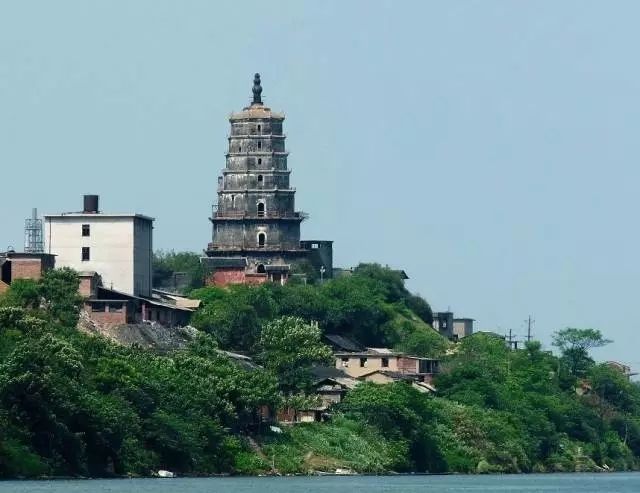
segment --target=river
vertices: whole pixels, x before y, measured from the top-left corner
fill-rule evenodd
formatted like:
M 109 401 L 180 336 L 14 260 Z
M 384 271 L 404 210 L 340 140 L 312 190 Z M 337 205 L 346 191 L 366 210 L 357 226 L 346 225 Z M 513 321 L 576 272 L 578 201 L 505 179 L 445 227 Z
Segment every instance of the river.
M 241 478 L 177 479 L 156 479 L 24 481 L 10 481 L 0 482 L 0 493 L 169 493 L 333 493 L 340 490 L 355 493 L 362 491 L 390 493 L 422 493 L 426 491 L 450 493 L 491 492 L 518 492 L 537 493 L 578 491 L 582 493 L 640 493 L 640 473 L 611 473 L 606 474 L 491 475 L 481 476 L 403 476 L 381 477 L 364 476 L 344 477 Z

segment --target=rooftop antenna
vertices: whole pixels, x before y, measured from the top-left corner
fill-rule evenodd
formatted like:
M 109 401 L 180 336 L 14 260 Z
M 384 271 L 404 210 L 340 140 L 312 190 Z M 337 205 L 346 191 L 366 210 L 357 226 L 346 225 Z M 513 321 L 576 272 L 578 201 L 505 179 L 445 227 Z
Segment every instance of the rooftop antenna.
M 33 207 L 32 213 L 32 217 L 25 220 L 25 240 L 24 249 L 25 253 L 44 253 L 43 228 L 42 219 L 38 219 L 37 209 Z

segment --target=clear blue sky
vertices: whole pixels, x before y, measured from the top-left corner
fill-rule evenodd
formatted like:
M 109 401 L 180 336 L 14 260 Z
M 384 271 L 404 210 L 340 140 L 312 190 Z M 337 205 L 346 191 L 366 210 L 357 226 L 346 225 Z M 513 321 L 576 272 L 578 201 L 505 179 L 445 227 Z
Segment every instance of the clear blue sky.
M 524 320 L 530 312 L 536 319 L 535 334 L 548 345 L 552 331 L 568 326 L 599 328 L 616 343 L 597 353 L 599 358 L 616 358 L 639 367 L 637 309 L 640 274 L 639 252 L 640 72 L 638 65 L 640 2 L 538 1 L 306 1 L 28 1 L 0 0 L 0 244 L 21 247 L 23 221 L 34 206 L 47 213 L 79 209 L 82 193 L 99 193 L 104 211 L 144 213 L 156 217 L 155 244 L 159 249 L 202 250 L 210 238 L 209 214 L 225 152 L 229 113 L 248 104 L 253 72 L 262 73 L 265 103 L 287 114 L 286 131 L 298 207 L 312 215 L 302 228 L 305 239 L 335 239 L 335 263 L 346 267 L 362 261 L 378 261 L 408 271 L 410 288 L 424 295 L 436 310 L 453 309 L 457 315 L 477 318 L 479 328 L 524 333 Z

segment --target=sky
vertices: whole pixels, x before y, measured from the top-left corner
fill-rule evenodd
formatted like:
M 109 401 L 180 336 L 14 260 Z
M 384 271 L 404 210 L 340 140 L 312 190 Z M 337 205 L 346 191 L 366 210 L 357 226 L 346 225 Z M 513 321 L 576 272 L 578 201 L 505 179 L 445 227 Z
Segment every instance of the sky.
M 265 104 L 286 114 L 285 129 L 297 206 L 312 217 L 303 226 L 303 239 L 334 239 L 335 265 L 344 267 L 374 261 L 407 271 L 409 288 L 423 295 L 437 312 L 450 309 L 458 316 L 476 318 L 476 328 L 525 336 L 525 318 L 534 317 L 533 335 L 550 348 L 551 333 L 568 326 L 597 328 L 615 342 L 595 352 L 598 359 L 616 359 L 640 368 L 637 312 L 640 275 L 639 248 L 640 68 L 638 61 L 640 2 L 631 1 L 373 1 L 200 1 L 196 0 L 28 1 L 0 0 L 0 250 L 10 245 L 22 249 L 24 220 L 35 206 L 44 213 L 80 210 L 83 194 L 99 194 L 104 212 L 139 212 L 156 217 L 154 242 L 157 249 L 202 251 L 211 237 L 209 217 L 227 144 L 228 115 L 250 103 L 253 73 L 261 72 Z

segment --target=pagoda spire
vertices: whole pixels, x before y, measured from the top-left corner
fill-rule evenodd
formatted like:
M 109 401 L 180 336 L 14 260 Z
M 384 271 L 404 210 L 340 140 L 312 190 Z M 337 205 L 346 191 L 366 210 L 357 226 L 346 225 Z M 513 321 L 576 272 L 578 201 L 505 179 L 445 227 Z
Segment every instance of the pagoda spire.
M 263 104 L 261 98 L 262 89 L 260 75 L 259 73 L 256 73 L 254 77 L 252 92 L 253 92 L 253 100 L 252 104 L 256 104 L 261 105 Z

